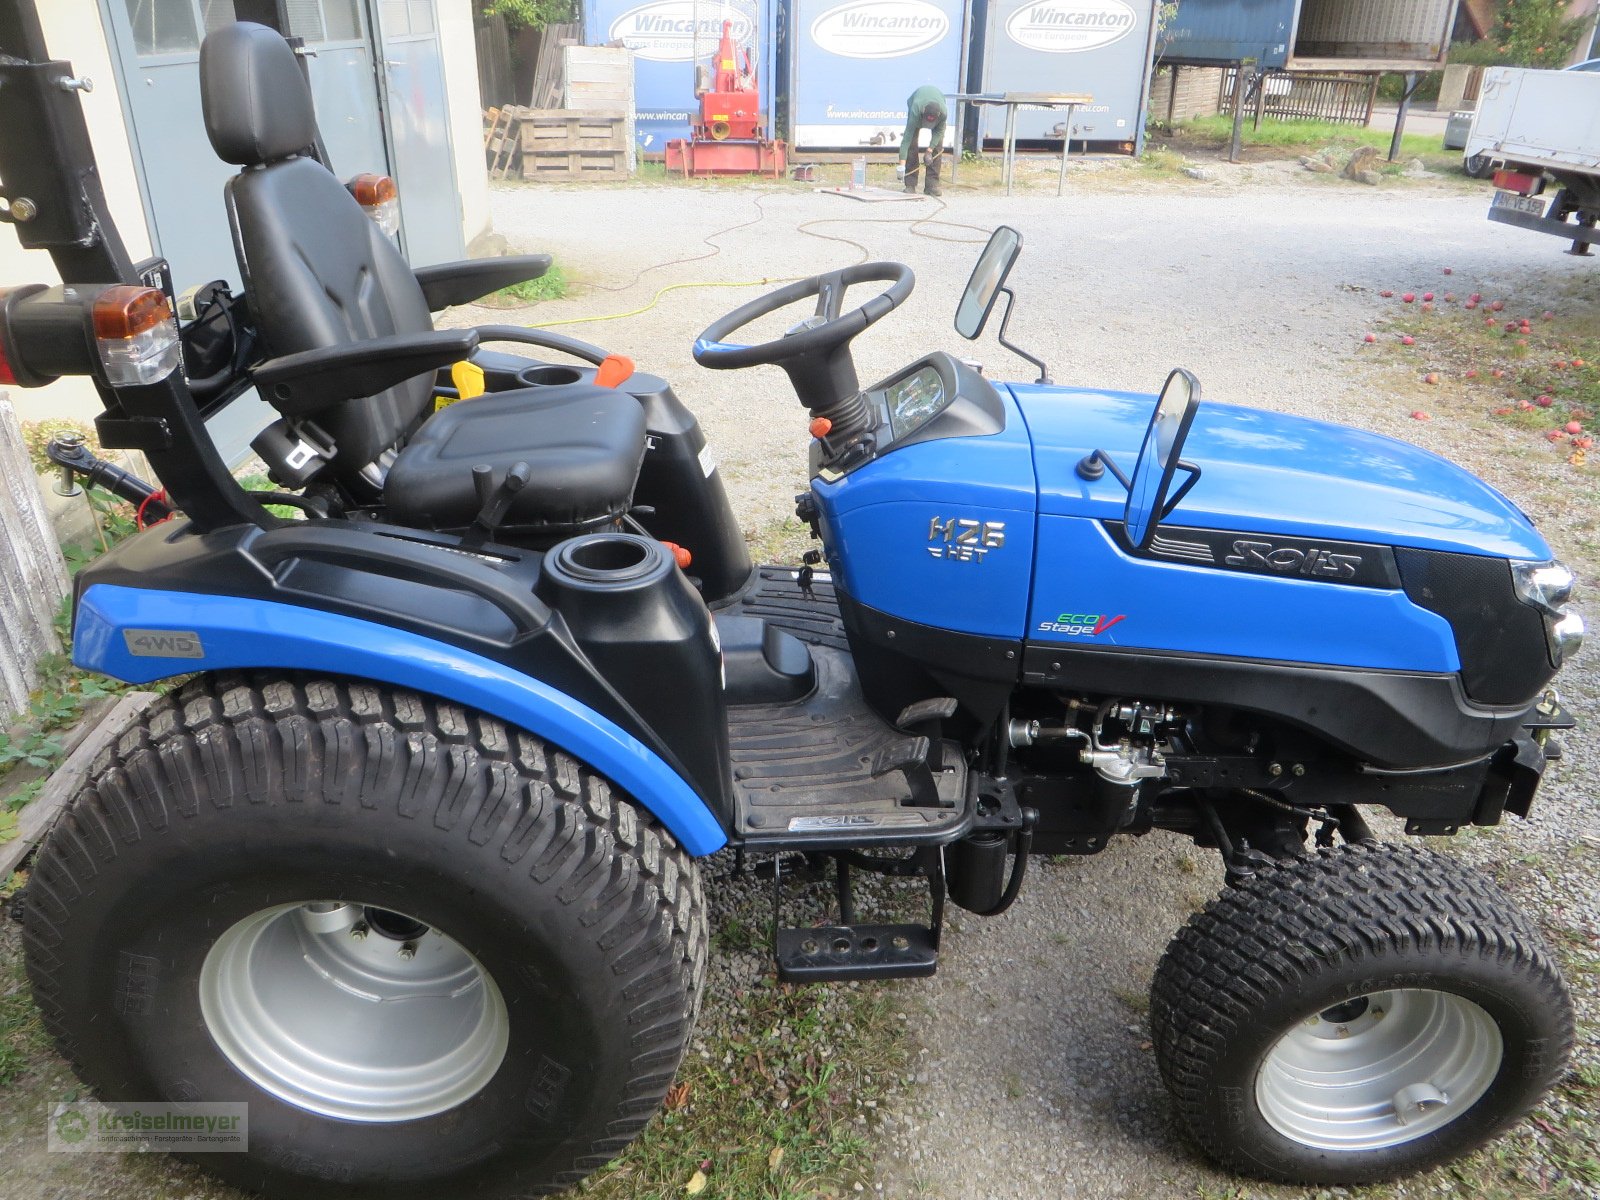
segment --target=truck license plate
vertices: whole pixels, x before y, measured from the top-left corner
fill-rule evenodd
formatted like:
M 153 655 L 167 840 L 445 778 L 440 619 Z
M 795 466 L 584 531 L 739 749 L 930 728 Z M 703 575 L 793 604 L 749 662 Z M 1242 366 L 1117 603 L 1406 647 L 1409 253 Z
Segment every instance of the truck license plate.
M 1549 202 L 1547 197 L 1540 196 L 1524 197 L 1508 191 L 1496 191 L 1491 207 L 1511 209 L 1537 217 L 1544 217 Z

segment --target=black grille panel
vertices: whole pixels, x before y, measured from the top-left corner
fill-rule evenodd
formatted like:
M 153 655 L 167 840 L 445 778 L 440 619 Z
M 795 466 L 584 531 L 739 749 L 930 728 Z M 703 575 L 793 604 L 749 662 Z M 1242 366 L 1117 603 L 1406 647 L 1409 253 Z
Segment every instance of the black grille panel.
M 1462 684 L 1469 698 L 1481 704 L 1503 706 L 1531 703 L 1553 675 L 1542 614 L 1516 597 L 1509 564 L 1506 559 L 1402 548 L 1394 552 L 1404 589 L 1411 601 L 1444 617 L 1452 627 L 1462 665 Z

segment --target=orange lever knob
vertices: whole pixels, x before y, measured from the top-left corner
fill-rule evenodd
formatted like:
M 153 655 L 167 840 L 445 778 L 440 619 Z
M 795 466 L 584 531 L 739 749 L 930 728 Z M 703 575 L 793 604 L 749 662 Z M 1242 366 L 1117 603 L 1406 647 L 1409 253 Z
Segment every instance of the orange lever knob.
M 615 388 L 628 379 L 634 373 L 635 367 L 631 359 L 621 355 L 612 354 L 607 356 L 598 367 L 595 377 L 595 385 L 602 387 Z
M 810 423 L 809 430 L 813 437 L 820 439 L 826 437 L 833 427 L 831 420 L 825 417 L 816 417 Z
M 662 544 L 672 553 L 679 568 L 686 570 L 692 563 L 692 555 L 690 551 L 678 544 L 665 540 Z

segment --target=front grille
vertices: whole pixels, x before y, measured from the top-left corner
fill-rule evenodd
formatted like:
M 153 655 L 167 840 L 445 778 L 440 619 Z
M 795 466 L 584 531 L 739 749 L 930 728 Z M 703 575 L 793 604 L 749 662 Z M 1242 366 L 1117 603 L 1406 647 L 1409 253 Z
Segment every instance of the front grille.
M 1398 547 L 1394 553 L 1405 592 L 1413 602 L 1444 617 L 1451 624 L 1461 662 L 1463 687 L 1471 700 L 1485 705 L 1508 706 L 1531 703 L 1553 675 L 1542 614 L 1515 596 L 1509 562 L 1505 559 Z

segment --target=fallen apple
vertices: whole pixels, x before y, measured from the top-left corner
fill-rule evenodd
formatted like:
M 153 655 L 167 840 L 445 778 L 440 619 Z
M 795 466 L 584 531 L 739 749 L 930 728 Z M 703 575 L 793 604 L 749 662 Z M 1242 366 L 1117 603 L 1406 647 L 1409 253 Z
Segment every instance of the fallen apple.
M 1430 291 L 1422 294 L 1422 300 L 1426 302 L 1431 302 L 1434 298 L 1434 293 Z
M 1448 266 L 1442 268 L 1442 274 L 1449 275 L 1453 274 L 1453 268 Z
M 1491 372 L 1492 377 L 1498 379 L 1504 377 L 1505 371 L 1499 368 L 1493 368 Z
M 1410 415 L 1412 419 L 1422 421 L 1430 420 L 1431 418 L 1429 414 L 1421 410 L 1413 410 Z
M 1571 359 L 1571 366 L 1575 368 L 1583 368 L 1586 364 L 1585 360 L 1580 358 Z
M 1475 368 L 1469 368 L 1464 374 L 1464 378 L 1469 379 L 1474 379 L 1478 377 L 1479 373 Z
M 1438 384 L 1440 380 L 1440 375 L 1436 372 L 1428 372 L 1423 378 L 1423 382 L 1432 385 Z
M 1559 430 L 1549 430 L 1545 435 L 1547 440 L 1553 443 L 1562 440 L 1564 434 Z
M 1408 303 L 1414 302 L 1416 298 L 1414 293 L 1408 292 L 1402 295 L 1403 302 Z
M 1415 339 L 1410 335 L 1403 335 L 1400 339 L 1402 345 L 1411 346 L 1415 344 Z
M 1542 408 L 1548 408 L 1552 406 L 1554 401 L 1552 396 L 1548 394 L 1541 394 L 1535 397 L 1534 403 Z
M 1475 305 L 1481 302 L 1483 294 L 1475 292 L 1469 296 L 1469 302 Z
M 1490 305 L 1491 310 L 1497 312 L 1504 310 L 1504 302 L 1500 300 L 1494 300 Z
M 1375 333 L 1368 332 L 1370 333 L 1365 334 L 1363 341 L 1367 343 L 1374 343 L 1377 339 Z
M 1394 292 L 1389 289 L 1385 289 L 1379 293 L 1382 298 L 1393 298 Z
M 1543 320 L 1555 320 L 1555 312 L 1547 310 L 1542 313 Z
M 1568 434 L 1580 434 L 1584 431 L 1581 423 L 1575 420 L 1568 422 L 1564 428 Z
M 1583 436 L 1574 439 L 1572 444 L 1579 450 L 1588 451 L 1593 445 L 1593 438 L 1589 436 Z

